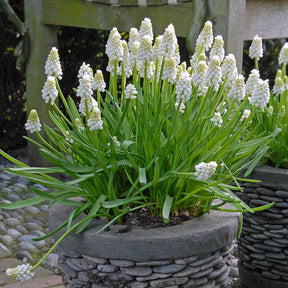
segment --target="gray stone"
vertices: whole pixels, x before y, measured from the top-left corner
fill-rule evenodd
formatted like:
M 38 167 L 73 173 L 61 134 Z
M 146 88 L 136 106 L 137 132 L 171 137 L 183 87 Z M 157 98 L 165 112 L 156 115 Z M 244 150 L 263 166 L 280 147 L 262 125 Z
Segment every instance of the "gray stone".
M 278 270 L 285 271 L 287 274 L 285 275 L 288 275 L 288 270 L 288 266 L 281 265 L 277 264 L 274 264 L 274 267 Z
M 211 255 L 213 256 L 208 256 L 204 258 L 197 260 L 193 262 L 189 263 L 189 266 L 195 267 L 197 266 L 201 266 L 214 260 L 218 258 L 218 255 Z
M 265 260 L 265 256 L 263 254 L 255 253 L 250 253 L 250 256 L 255 259 L 260 260 Z
M 279 239 L 284 237 L 284 235 L 276 233 L 272 233 L 269 231 L 265 231 L 263 232 L 264 234 L 265 235 L 269 238 L 275 238 Z
M 275 207 L 282 208 L 288 208 L 288 202 L 276 202 L 274 205 Z
M 30 232 L 31 234 L 37 236 L 38 237 L 42 237 L 46 235 L 45 233 L 39 230 L 34 230 Z
M 262 275 L 267 278 L 277 280 L 281 278 L 280 276 L 273 273 L 269 271 L 262 271 Z
M 187 266 L 184 264 L 169 264 L 169 265 L 153 267 L 153 272 L 158 273 L 165 273 L 163 274 L 175 273 L 184 269 Z
M 123 267 L 131 267 L 135 266 L 135 262 L 134 261 L 120 260 L 109 260 L 110 263 L 116 266 Z
M 0 176 L 1 181 L 11 181 L 11 176 L 6 174 L 7 173 L 3 174 L 5 173 L 1 173 Z
M 275 192 L 276 196 L 281 197 L 285 199 L 288 199 L 288 191 L 282 190 L 276 190 Z
M 37 247 L 32 244 L 28 242 L 20 242 L 18 245 L 18 249 L 21 250 L 26 250 L 33 254 L 38 253 L 39 251 Z
M 72 269 L 79 272 L 79 271 L 83 271 L 83 269 L 78 267 L 79 266 L 74 265 L 71 261 L 72 258 L 67 258 L 65 262 L 66 266 L 67 265 Z
M 259 197 L 260 196 L 256 193 L 246 193 L 246 196 L 250 198 L 251 199 L 258 199 Z M 246 189 L 245 192 L 247 192 Z
M 112 273 L 117 271 L 118 269 L 119 271 L 119 267 L 111 264 L 99 264 L 97 267 L 98 270 L 102 272 L 108 273 Z M 129 273 L 126 274 L 130 275 Z
M 149 283 L 147 282 L 132 282 L 131 284 L 130 282 L 130 287 L 133 288 L 145 288 L 149 286 Z
M 260 240 L 265 240 L 270 238 L 271 237 L 267 236 L 264 234 L 252 233 L 254 234 L 249 235 L 251 236 L 255 239 Z
M 24 223 L 25 228 L 29 230 L 29 231 L 34 230 L 41 230 L 42 226 L 41 228 L 41 225 L 38 224 L 33 222 L 28 222 Z
M 21 197 L 20 198 L 17 194 L 13 193 L 8 194 L 6 195 L 6 199 L 7 199 L 12 202 L 17 202 L 22 200 Z
M 175 262 L 174 260 L 175 264 L 187 264 L 195 261 L 198 260 L 198 256 L 193 256 L 185 258 L 175 260 Z
M 33 260 L 33 257 L 30 252 L 29 252 L 25 250 L 20 250 L 22 251 L 17 251 L 16 254 L 16 258 L 20 260 L 27 259 L 28 263 L 29 262 Z
M 286 259 L 286 255 L 282 253 L 276 253 L 268 252 L 264 254 L 267 258 L 277 259 L 280 260 L 284 260 Z
M 271 267 L 272 265 L 273 267 L 273 264 L 265 259 L 266 260 L 254 260 L 253 259 L 252 264 L 256 266 L 256 265 L 259 266 L 267 268 L 267 269 Z
M 230 271 L 229 276 L 233 278 L 238 278 L 239 276 L 239 271 L 238 267 L 236 267 L 230 266 Z
M 119 271 L 115 273 L 111 273 L 109 276 L 109 278 L 113 281 L 120 281 L 124 283 L 124 282 L 128 282 L 131 281 L 135 279 L 135 277 L 130 276 L 121 272 L 122 271 Z
M 201 270 L 205 270 L 216 265 L 220 262 L 221 262 L 223 258 L 222 257 L 220 254 L 217 258 L 205 264 L 201 265 Z
M 279 242 L 284 240 L 282 239 L 275 239 L 277 238 L 270 240 L 264 240 L 263 243 L 268 246 L 271 246 L 269 245 L 276 247 L 286 247 L 286 244 L 282 243 Z
M 250 205 L 252 206 L 251 203 L 252 204 L 257 207 L 258 206 L 266 205 L 270 203 L 271 202 L 259 199 L 253 199 L 250 201 Z
M 40 213 L 41 212 L 40 209 L 34 206 L 27 206 L 29 207 L 25 207 L 24 210 L 28 213 L 35 215 Z
M 269 230 L 271 229 L 275 230 L 278 230 L 279 228 L 279 230 L 284 228 L 284 226 L 279 224 L 266 224 L 262 225 L 265 226 L 263 227 Z
M 126 267 L 122 267 L 120 268 L 122 272 L 131 276 L 141 277 L 148 276 L 152 274 L 152 268 L 150 267 L 132 267 L 124 268 Z
M 277 247 L 272 246 L 268 246 L 262 243 L 256 243 L 253 245 L 256 249 L 257 248 L 261 249 L 262 252 L 264 250 L 274 252 L 278 252 L 282 251 L 282 249 Z
M 288 222 L 288 217 L 286 217 L 286 218 L 274 221 L 275 224 L 286 224 L 287 226 Z
M 63 253 L 66 257 L 79 258 L 81 257 L 81 254 L 78 252 L 74 252 L 76 251 L 69 250 L 60 245 L 57 247 L 61 249 L 61 253 Z M 83 258 L 85 258 L 84 256 L 83 254 Z
M 90 261 L 86 259 L 80 258 L 79 259 L 75 258 L 71 258 L 71 262 L 78 267 L 83 270 L 89 270 L 93 269 L 98 265 L 94 262 Z M 113 272 L 116 270 L 111 271 Z M 107 271 L 102 271 L 105 272 Z
M 251 224 L 251 226 L 250 224 L 251 228 L 255 229 L 253 230 L 262 231 L 266 231 L 265 227 L 258 225 Z
M 12 237 L 14 239 L 16 239 L 21 236 L 21 233 L 15 229 L 11 229 L 13 228 L 9 229 L 5 232 Z
M 32 240 L 38 237 L 34 235 L 23 235 L 18 238 L 19 243 L 20 242 L 28 242 L 38 247 L 42 247 L 46 245 L 45 240 L 36 241 Z
M 42 266 L 46 267 L 44 268 L 54 269 L 59 267 L 58 262 L 58 258 L 59 258 L 58 254 L 52 253 L 50 254 L 49 254 L 47 258 L 43 261 Z
M 82 254 L 82 256 L 83 258 L 88 260 L 97 264 L 106 264 L 109 262 L 107 261 L 109 260 L 95 257 L 90 257 L 92 256 Z M 112 262 L 111 264 L 113 264 Z
M 42 205 L 40 208 L 41 211 L 44 212 L 48 212 L 48 209 L 49 205 Z
M 156 280 L 150 281 L 150 285 L 152 288 L 156 288 L 167 287 L 174 285 L 181 285 L 185 284 L 188 280 L 188 277 L 177 278 L 171 277 L 173 278 L 169 278 L 158 280 Z
M 105 285 L 105 284 L 100 283 L 94 284 L 96 283 L 92 284 L 92 288 L 110 288 L 110 287 Z
M 275 197 L 275 194 L 273 197 L 267 196 L 260 196 L 261 199 L 269 201 L 270 203 L 275 202 L 283 202 L 284 200 L 283 198 Z
M 219 277 L 219 276 L 223 274 L 228 270 L 228 266 L 226 265 L 223 266 L 219 269 L 215 269 L 208 275 L 207 276 L 208 279 L 215 279 Z
M 89 280 L 89 278 L 86 271 L 82 271 L 78 273 L 78 279 L 84 282 L 88 282 Z
M 194 278 L 192 279 L 196 278 L 200 278 L 209 274 L 213 271 L 213 268 L 209 268 L 209 269 L 197 272 L 190 275 L 189 278 Z
M 225 271 L 215 279 L 216 283 L 224 283 L 226 282 L 230 272 L 230 266 L 228 266 L 226 271 Z
M 8 218 L 4 220 L 3 223 L 8 226 L 10 227 L 14 227 L 20 224 L 20 221 L 16 218 Z
M 14 241 L 13 237 L 12 237 L 9 235 L 2 235 L 4 236 L 0 236 L 0 240 L 3 244 L 8 246 L 12 244 Z
M 271 189 L 266 188 L 262 187 L 258 187 L 260 188 L 256 188 L 256 191 L 261 194 L 266 196 L 275 197 L 275 192 Z
M 69 277 L 76 278 L 78 274 L 78 272 L 73 269 L 68 265 L 65 263 L 62 264 L 62 269 L 63 273 L 67 275 Z
M 11 252 L 5 245 L 0 242 L 0 259 L 3 258 L 9 257 L 11 256 Z
M 10 188 L 5 188 L 1 189 L 1 191 L 3 194 L 7 194 L 12 193 L 12 189 Z M 4 203 L 3 201 L 2 203 Z
M 189 281 L 183 285 L 183 288 L 195 288 L 199 287 L 199 286 L 207 283 L 208 281 L 207 277 L 202 277 L 204 278 L 190 279 L 189 280 Z
M 154 273 L 149 276 L 143 277 L 136 277 L 136 280 L 141 282 L 144 281 L 149 281 L 159 279 L 163 279 L 167 278 L 171 276 L 171 274 L 155 273 Z M 175 276 L 174 274 L 173 276 Z M 181 277 L 180 275 L 179 277 Z
M 200 272 L 201 267 L 199 266 L 194 267 L 188 266 L 182 270 L 181 271 L 174 274 L 172 275 L 175 277 L 181 277 L 188 276 L 192 274 L 197 273 L 199 270 Z
M 282 245 L 280 246 L 280 245 L 278 246 L 282 247 L 288 246 L 288 238 L 273 238 L 273 240 L 277 243 Z
M 286 276 L 288 275 L 286 271 L 284 272 L 285 271 L 275 270 L 277 269 L 273 269 L 272 268 L 271 273 L 284 277 L 288 277 Z
M 139 266 L 143 267 L 148 266 L 159 266 L 168 265 L 174 262 L 170 260 L 157 260 L 155 261 L 149 261 L 137 262 L 136 265 Z
M 5 233 L 6 232 L 6 228 L 4 224 L 1 222 L 0 223 L 0 233 Z M 1 219 L 0 218 L 0 220 L 1 220 Z

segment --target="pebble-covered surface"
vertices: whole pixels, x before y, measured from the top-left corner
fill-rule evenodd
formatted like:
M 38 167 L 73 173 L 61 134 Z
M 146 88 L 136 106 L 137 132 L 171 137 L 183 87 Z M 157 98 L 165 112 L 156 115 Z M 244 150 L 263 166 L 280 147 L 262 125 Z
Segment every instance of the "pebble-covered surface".
M 268 279 L 280 281 L 287 284 L 288 278 L 288 191 L 265 186 L 261 183 L 244 183 L 245 188 L 243 194 L 237 194 L 251 207 L 256 207 L 262 205 L 266 205 L 274 201 L 274 206 L 264 211 L 258 211 L 254 214 L 244 213 L 242 234 L 238 244 L 239 250 L 240 264 L 249 271 L 257 274 L 261 277 Z
M 86 282 L 97 275 L 98 279 L 106 279 L 115 280 L 124 279 L 128 280 L 132 283 L 137 278 L 143 280 L 137 284 L 133 284 L 130 288 L 147 287 L 195 287 L 203 288 L 216 287 L 239 288 L 238 260 L 235 253 L 228 260 L 226 248 L 219 254 L 207 255 L 202 259 L 181 259 L 172 263 L 150 263 L 147 268 L 147 263 L 122 262 L 105 259 L 92 259 L 86 255 L 82 255 L 74 254 L 70 251 L 64 251 L 63 255 L 58 259 L 56 252 L 51 254 L 43 263 L 43 267 L 51 269 L 59 269 L 59 264 L 64 266 L 67 272 L 72 272 L 72 277 L 78 277 L 77 283 L 72 285 L 67 282 L 68 277 L 63 276 L 68 288 L 78 288 L 81 283 Z M 34 241 L 33 239 L 42 236 L 48 232 L 47 217 L 47 211 L 48 207 L 46 203 L 15 210 L 9 210 L 0 208 L 0 258 L 6 258 L 15 257 L 21 260 L 26 259 L 29 263 L 34 263 L 53 245 L 54 241 L 50 238 L 39 241 Z M 3 171 L 3 168 L 14 165 L 5 160 L 0 155 L 0 203 L 8 203 L 27 199 L 35 196 L 29 188 L 31 185 L 45 191 L 45 188 L 37 184 L 33 184 L 26 179 L 9 174 Z M 127 287 L 125 286 L 108 286 L 103 283 L 84 285 L 83 287 L 103 288 L 108 287 Z M 20 150 L 20 156 L 17 152 L 15 157 L 27 164 L 27 157 L 25 151 Z M 170 280 L 172 276 L 177 277 L 183 276 L 184 273 L 185 283 Z M 106 275 L 110 270 L 114 272 L 111 277 Z M 200 262 L 201 265 L 195 268 L 195 263 Z M 222 282 L 228 275 L 229 273 L 228 281 Z M 237 253 L 235 247 L 233 252 Z

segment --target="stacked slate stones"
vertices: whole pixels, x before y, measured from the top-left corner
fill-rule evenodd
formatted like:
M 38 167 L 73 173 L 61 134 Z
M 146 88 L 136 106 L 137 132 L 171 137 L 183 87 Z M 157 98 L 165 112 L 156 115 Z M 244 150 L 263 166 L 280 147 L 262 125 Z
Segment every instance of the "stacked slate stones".
M 230 254 L 234 246 L 230 244 L 219 251 L 213 253 L 200 256 L 193 256 L 185 259 L 138 262 L 123 260 L 103 259 L 77 253 L 64 248 L 58 245 L 59 262 L 63 275 L 63 282 L 65 286 L 70 288 L 75 287 L 109 288 L 113 287 L 124 288 L 167 287 L 171 287 L 175 288 L 180 287 L 186 288 L 201 287 L 222 287 L 227 284 L 227 278 L 230 272 Z
M 262 178 L 265 179 L 260 183 L 243 183 L 244 190 L 242 194 L 237 191 L 237 195 L 251 207 L 255 207 L 275 202 L 274 206 L 266 210 L 254 212 L 256 214 L 244 213 L 242 233 L 238 243 L 239 253 L 239 265 L 240 277 L 243 287 L 274 287 L 288 287 L 288 208 L 288 190 L 285 186 L 280 184 L 279 179 L 274 181 L 271 172 Z M 257 278 L 253 279 L 252 274 Z

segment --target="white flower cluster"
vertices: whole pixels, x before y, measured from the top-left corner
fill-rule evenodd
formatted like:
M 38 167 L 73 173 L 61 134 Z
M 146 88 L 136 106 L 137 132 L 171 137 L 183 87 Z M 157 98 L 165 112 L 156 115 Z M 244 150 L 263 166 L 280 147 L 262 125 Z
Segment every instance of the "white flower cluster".
M 195 176 L 199 176 L 197 178 L 197 180 L 205 181 L 210 178 L 215 173 L 217 168 L 217 163 L 214 161 L 212 161 L 208 163 L 202 162 L 199 164 L 195 166 L 195 171 L 196 169 Z
M 27 264 L 18 265 L 17 267 L 13 268 L 9 268 L 6 270 L 6 274 L 22 282 L 28 280 L 30 280 L 34 275 L 33 271 L 32 273 L 31 271 L 32 267 L 30 264 L 26 263 Z
M 47 79 L 42 90 L 42 98 L 44 99 L 45 103 L 49 103 L 47 102 L 51 101 L 51 105 L 53 105 L 58 95 L 58 91 L 56 87 L 56 81 L 54 76 L 52 76 L 48 75 Z
M 34 109 L 32 110 L 31 110 L 27 121 L 25 125 L 25 129 L 31 133 L 33 133 L 37 131 L 41 131 L 41 124 L 38 115 L 37 111 Z
M 270 92 L 268 80 L 265 80 L 259 79 L 257 83 L 257 85 L 255 85 L 254 89 L 251 94 L 251 97 L 248 98 L 250 103 L 255 105 L 255 106 L 263 109 L 269 101 L 270 97 Z
M 204 47 L 202 48 L 206 51 L 207 51 L 211 48 L 213 41 L 213 35 L 212 22 L 208 21 L 207 21 L 204 26 L 198 37 L 196 41 L 196 47 Z M 201 48 L 197 48 L 199 49 Z
M 251 112 L 251 110 L 249 109 L 245 109 L 243 112 L 243 113 L 240 119 L 240 122 L 242 122 L 250 116 Z
M 204 81 L 207 87 L 214 87 L 214 91 L 216 91 L 219 89 L 220 81 L 221 83 L 222 71 L 220 65 L 220 60 L 218 56 L 213 56 L 208 66 Z
M 192 79 L 190 75 L 187 71 L 186 71 L 182 73 L 179 79 L 176 84 L 176 91 L 175 91 L 177 98 L 176 102 L 180 103 L 181 101 L 184 105 L 185 102 L 189 100 L 192 92 Z
M 50 52 L 48 56 L 47 60 L 45 64 L 45 74 L 50 76 L 54 76 L 61 80 L 63 72 L 62 71 L 59 57 L 58 50 L 57 48 L 53 47 Z
M 137 91 L 134 85 L 132 84 L 128 84 L 125 89 L 124 92 L 125 98 L 128 99 L 136 99 L 137 97 Z
M 230 55 L 225 56 L 224 60 L 221 66 L 222 70 L 222 77 L 226 82 L 226 88 L 230 88 L 232 87 L 236 77 L 238 74 L 237 68 L 236 65 L 236 60 L 234 55 L 232 54 L 228 54 Z
M 234 100 L 242 101 L 245 97 L 245 83 L 243 75 L 239 74 L 235 79 L 233 82 L 232 86 L 227 95 L 228 100 L 232 102 Z
M 222 36 L 220 35 L 219 35 L 215 37 L 213 45 L 210 51 L 210 59 L 214 56 L 218 56 L 220 60 L 220 62 L 222 62 L 224 58 L 225 53 L 224 46 L 224 41 Z
M 263 57 L 262 39 L 262 38 L 257 35 L 255 35 L 252 42 L 251 46 L 249 48 L 249 56 L 251 59 L 255 59 L 255 57 L 258 61 L 261 57 Z
M 111 31 L 109 35 L 107 43 L 105 47 L 106 47 L 106 50 L 105 51 L 108 56 L 110 61 L 116 60 L 117 61 L 122 61 L 123 57 L 123 47 L 121 39 L 121 36 L 116 27 L 114 27 Z
M 103 74 L 101 70 L 97 70 L 92 81 L 92 88 L 93 90 L 97 90 L 97 88 L 100 92 L 104 92 L 106 87 L 106 84 L 104 80 Z
M 92 79 L 90 75 L 86 74 L 84 74 L 79 80 L 79 85 L 77 89 L 77 96 L 86 99 L 92 97 L 93 93 L 92 86 Z
M 101 112 L 99 108 L 94 107 L 91 113 L 87 122 L 87 124 L 91 131 L 94 130 L 102 130 L 103 128 L 103 121 L 101 119 Z
M 281 64 L 287 65 L 288 63 L 288 42 L 286 42 L 281 49 L 279 56 L 279 57 L 278 61 L 280 65 Z
M 213 119 L 212 117 L 211 120 L 215 126 L 220 127 L 221 127 L 221 126 L 223 122 L 220 112 L 215 112 Z
M 84 75 L 88 75 L 92 80 L 93 76 L 93 71 L 91 67 L 90 68 L 90 64 L 86 64 L 84 61 L 80 68 L 78 72 L 78 77 L 79 79 L 83 78 Z
M 278 95 L 282 94 L 285 90 L 284 82 L 283 81 L 281 77 L 276 77 L 275 82 L 273 87 L 273 91 L 272 89 L 274 95 Z

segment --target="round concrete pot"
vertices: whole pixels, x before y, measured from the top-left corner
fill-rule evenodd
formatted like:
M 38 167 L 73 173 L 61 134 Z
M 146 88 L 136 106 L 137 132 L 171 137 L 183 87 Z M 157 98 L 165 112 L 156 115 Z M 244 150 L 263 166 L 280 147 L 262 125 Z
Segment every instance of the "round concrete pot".
M 244 192 L 236 194 L 251 207 L 255 207 L 267 204 L 275 201 L 274 206 L 266 210 L 253 213 L 244 213 L 242 233 L 238 242 L 239 266 L 240 279 L 242 287 L 253 288 L 288 288 L 288 178 L 286 169 L 279 169 L 268 166 L 262 166 L 255 169 L 251 175 L 247 178 L 261 180 L 261 183 L 243 183 Z
M 124 227 L 120 225 L 111 225 L 109 231 L 103 231 L 98 235 L 89 237 L 104 225 L 103 221 L 95 221 L 83 232 L 77 235 L 71 233 L 58 246 L 59 261 L 65 287 L 90 287 L 94 288 L 117 287 L 133 288 L 158 287 L 200 287 L 205 284 L 209 287 L 219 287 L 227 282 L 230 269 L 229 264 L 230 253 L 233 249 L 233 241 L 237 236 L 239 220 L 239 213 L 223 213 L 211 211 L 211 213 L 175 226 L 164 228 L 143 229 L 142 227 L 134 227 L 126 233 L 119 233 L 119 229 Z M 71 208 L 55 205 L 49 211 L 49 226 L 52 231 L 68 218 Z M 57 240 L 62 235 L 61 231 L 54 235 Z

